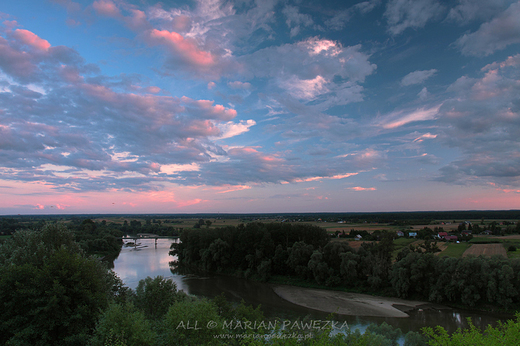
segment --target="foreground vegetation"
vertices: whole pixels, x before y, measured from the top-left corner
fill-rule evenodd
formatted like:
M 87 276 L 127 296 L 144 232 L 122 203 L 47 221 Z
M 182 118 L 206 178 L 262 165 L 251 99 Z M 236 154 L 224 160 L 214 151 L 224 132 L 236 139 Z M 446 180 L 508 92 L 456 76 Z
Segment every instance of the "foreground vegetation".
M 106 235 L 99 231 L 100 223 L 84 220 L 72 227 L 54 223 L 45 225 L 37 230 L 18 231 L 0 244 L 0 299 L 4 305 L 0 312 L 0 344 L 11 345 L 307 345 L 395 345 L 399 339 L 406 345 L 520 345 L 520 320 L 510 321 L 483 332 L 474 327 L 449 335 L 440 327 L 423 329 L 421 333 L 410 332 L 405 335 L 386 324 L 369 326 L 364 334 L 343 327 L 339 332 L 331 323 L 319 328 L 295 329 L 293 323 L 310 324 L 309 320 L 293 321 L 283 329 L 283 321 L 267 321 L 258 307 L 230 304 L 222 296 L 211 300 L 194 298 L 178 291 L 174 283 L 159 277 L 141 280 L 135 291 L 125 287 L 121 281 L 99 258 L 88 255 L 96 252 L 95 246 L 86 246 L 88 237 L 78 235 L 78 229 L 94 238 Z M 186 246 L 173 249 L 185 260 L 190 258 L 212 270 L 223 271 L 227 268 L 247 277 L 267 278 L 280 269 L 284 275 L 316 282 L 344 285 L 347 277 L 359 287 L 368 288 L 386 283 L 402 296 L 410 296 L 431 294 L 432 283 L 428 273 L 440 273 L 444 296 L 478 302 L 477 296 L 485 295 L 484 301 L 493 301 L 504 306 L 516 303 L 519 268 L 517 262 L 498 259 L 471 258 L 467 261 L 434 256 L 430 253 L 422 253 L 403 246 L 396 263 L 392 264 L 392 242 L 390 237 L 384 237 L 376 244 L 366 245 L 355 251 L 340 243 L 331 243 L 326 232 L 316 226 L 252 223 L 245 226 L 224 228 L 217 230 L 202 229 L 183 232 Z M 468 292 L 467 296 L 460 288 L 461 284 Z M 387 268 L 386 276 L 380 271 Z

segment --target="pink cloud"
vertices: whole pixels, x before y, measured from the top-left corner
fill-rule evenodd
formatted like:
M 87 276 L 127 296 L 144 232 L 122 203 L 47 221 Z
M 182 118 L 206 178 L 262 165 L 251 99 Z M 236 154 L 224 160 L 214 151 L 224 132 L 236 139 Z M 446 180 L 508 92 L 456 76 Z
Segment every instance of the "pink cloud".
M 381 121 L 378 125 L 386 129 L 394 129 L 405 125 L 412 122 L 432 120 L 436 118 L 439 112 L 441 104 L 434 107 L 428 109 L 420 108 L 408 113 L 401 111 L 394 112 L 387 116 Z
M 121 12 L 113 2 L 109 0 L 101 0 L 99 1 L 94 1 L 93 5 L 92 5 L 95 10 L 100 14 L 105 16 L 112 17 L 116 18 L 121 16 Z
M 195 115 L 202 118 L 211 119 L 215 119 L 227 121 L 235 118 L 237 114 L 236 110 L 227 108 L 222 105 L 213 105 L 215 101 L 205 100 L 194 100 L 184 96 L 181 99 L 188 107 L 190 114 Z
M 197 204 L 201 203 L 208 202 L 207 200 L 199 199 L 194 199 L 192 200 L 188 200 L 182 201 L 177 203 L 176 207 L 181 208 Z
M 328 177 L 326 176 L 316 176 L 307 178 L 299 179 L 301 178 L 293 180 L 293 182 L 308 182 L 321 180 L 328 179 L 341 179 L 356 175 L 359 173 L 347 173 L 345 174 L 340 174 Z
M 184 130 L 185 134 L 191 136 L 217 136 L 220 134 L 220 130 L 214 125 L 212 121 L 208 120 L 198 121 L 197 120 L 191 122 Z
M 160 92 L 161 92 L 161 88 L 160 88 L 156 86 L 149 86 L 151 87 L 147 87 L 145 90 L 150 93 L 156 94 Z
M 351 187 L 347 188 L 355 191 L 374 191 L 377 189 L 373 187 L 369 188 L 365 188 L 357 186 L 358 187 Z
M 332 179 L 341 179 L 356 175 L 359 173 L 347 173 L 345 174 L 335 175 L 329 178 Z
M 414 139 L 413 142 L 421 142 L 425 139 L 434 139 L 438 136 L 430 133 L 426 133 Z
M 35 34 L 27 30 L 21 29 L 16 29 L 13 34 L 13 36 L 25 44 L 35 48 L 39 50 L 46 51 L 51 47 L 51 44 L 47 41 L 43 39 L 42 39 Z
M 133 16 L 125 17 L 124 21 L 128 26 L 129 27 L 134 30 L 138 30 L 140 28 L 144 28 L 148 26 L 149 26 L 149 24 L 146 18 L 146 14 L 142 11 L 134 9 L 130 10 Z
M 175 32 L 171 32 L 166 30 L 160 30 L 154 29 L 149 32 L 149 37 L 152 43 L 163 44 L 171 48 L 189 62 L 199 66 L 209 67 L 215 64 L 215 59 L 211 53 L 199 49 L 194 40 L 185 38 L 181 35 Z
M 217 193 L 227 193 L 231 192 L 244 190 L 251 189 L 252 187 L 248 185 L 231 185 L 227 184 L 225 185 L 212 188 L 213 190 L 217 190 Z M 223 191 L 218 191 L 221 190 Z

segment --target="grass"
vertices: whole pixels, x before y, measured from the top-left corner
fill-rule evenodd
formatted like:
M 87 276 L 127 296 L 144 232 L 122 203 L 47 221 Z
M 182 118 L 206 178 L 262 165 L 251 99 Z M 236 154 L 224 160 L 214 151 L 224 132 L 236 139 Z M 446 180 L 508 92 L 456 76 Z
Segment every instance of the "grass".
M 446 256 L 450 257 L 461 258 L 463 253 L 472 245 L 469 243 L 458 243 L 460 244 L 454 243 L 449 243 L 447 247 L 444 251 L 440 253 L 440 256 Z
M 407 247 L 414 242 L 418 240 L 414 238 L 407 238 L 401 237 L 399 238 L 394 240 L 394 250 L 392 254 L 392 258 L 395 259 L 397 258 L 397 254 L 404 248 Z
M 505 249 L 506 249 L 508 258 L 520 258 L 520 240 L 512 239 L 507 239 L 502 242 Z M 507 251 L 510 246 L 514 246 L 518 249 L 515 251 Z

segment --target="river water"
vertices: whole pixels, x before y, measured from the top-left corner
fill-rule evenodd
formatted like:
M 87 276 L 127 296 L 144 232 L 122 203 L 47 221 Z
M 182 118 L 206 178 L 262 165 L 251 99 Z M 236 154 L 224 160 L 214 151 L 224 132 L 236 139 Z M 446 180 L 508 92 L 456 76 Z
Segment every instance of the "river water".
M 249 281 L 231 277 L 214 275 L 205 277 L 173 274 L 170 268 L 169 262 L 175 259 L 168 254 L 171 243 L 175 240 L 165 239 L 158 239 L 156 248 L 154 239 L 139 239 L 137 247 L 123 247 L 118 257 L 114 262 L 114 270 L 127 286 L 133 289 L 137 287 L 139 280 L 160 275 L 171 279 L 177 284 L 177 288 L 193 295 L 210 298 L 217 296 L 223 292 L 229 301 L 238 302 L 244 300 L 246 304 L 256 306 L 260 304 L 265 316 L 269 318 L 278 318 L 284 320 L 295 320 L 306 316 L 313 320 L 325 320 L 329 314 L 299 306 L 286 301 L 275 294 L 269 284 Z M 405 318 L 361 317 L 351 316 L 338 316 L 334 318 L 342 323 L 346 321 L 351 329 L 359 329 L 363 332 L 370 323 L 379 323 L 385 322 L 400 329 L 405 333 L 409 331 L 420 331 L 422 327 L 441 325 L 450 333 L 459 328 L 466 328 L 468 316 L 476 326 L 483 328 L 489 324 L 495 325 L 497 321 L 511 319 L 511 315 L 456 309 L 427 309 L 429 310 L 407 312 L 411 317 Z

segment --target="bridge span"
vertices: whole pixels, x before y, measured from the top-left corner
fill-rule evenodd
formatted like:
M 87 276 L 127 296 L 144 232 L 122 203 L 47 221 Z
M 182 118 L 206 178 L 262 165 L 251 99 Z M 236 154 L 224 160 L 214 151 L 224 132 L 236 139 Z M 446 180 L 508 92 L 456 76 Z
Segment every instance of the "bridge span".
M 147 233 L 139 233 L 135 236 L 124 236 L 121 238 L 123 242 L 126 240 L 134 240 L 134 249 L 137 245 L 137 240 L 142 239 L 154 239 L 155 241 L 155 248 L 157 248 L 157 239 L 177 239 L 180 237 L 176 236 L 159 236 L 155 234 Z

